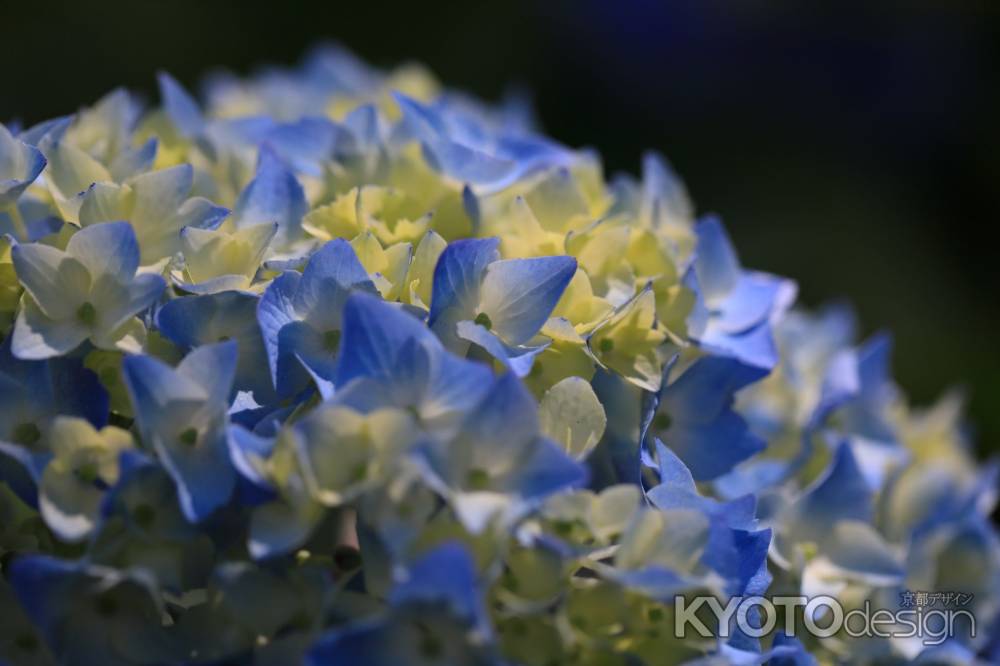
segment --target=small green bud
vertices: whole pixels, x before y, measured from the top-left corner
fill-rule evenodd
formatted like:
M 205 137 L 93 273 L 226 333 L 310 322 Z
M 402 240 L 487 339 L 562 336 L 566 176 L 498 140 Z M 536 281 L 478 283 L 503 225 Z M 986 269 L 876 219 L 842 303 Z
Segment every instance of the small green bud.
M 338 330 L 328 330 L 323 335 L 323 346 L 327 351 L 336 352 L 339 347 L 341 336 L 341 332 Z
M 474 318 L 474 323 L 484 327 L 486 329 L 490 331 L 492 327 L 492 323 L 490 318 L 485 312 L 481 312 Z
M 89 302 L 84 302 L 77 310 L 76 315 L 78 320 L 85 325 L 91 326 L 96 322 L 97 312 L 94 306 Z
M 469 471 L 466 478 L 466 486 L 471 490 L 484 490 L 489 487 L 490 478 L 488 473 L 484 470 L 476 468 Z
M 16 443 L 29 447 L 37 443 L 41 438 L 41 433 L 37 425 L 31 422 L 18 424 L 13 430 L 11 436 L 11 440 Z

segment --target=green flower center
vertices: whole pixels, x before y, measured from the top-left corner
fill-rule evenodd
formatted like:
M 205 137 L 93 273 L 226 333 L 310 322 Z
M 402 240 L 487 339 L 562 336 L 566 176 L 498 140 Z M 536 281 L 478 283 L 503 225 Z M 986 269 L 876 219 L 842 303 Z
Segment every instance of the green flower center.
M 147 504 L 139 504 L 134 509 L 132 513 L 132 519 L 136 524 L 145 529 L 150 527 L 156 519 L 156 512 L 154 508 Z
M 607 353 L 611 352 L 614 348 L 614 341 L 609 338 L 604 338 L 599 341 L 598 348 L 600 352 Z
M 367 462 L 363 462 L 354 466 L 350 471 L 349 480 L 350 483 L 358 483 L 362 481 L 366 478 L 368 471 L 368 466 Z
M 440 639 L 432 634 L 430 630 L 423 624 L 417 622 L 416 626 L 420 634 L 420 643 L 419 650 L 421 654 L 428 659 L 436 659 L 441 657 L 444 652 L 444 646 Z
M 41 432 L 35 423 L 29 422 L 18 424 L 13 430 L 11 436 L 11 440 L 15 443 L 30 447 L 38 442 L 41 438 Z
M 490 480 L 490 476 L 485 470 L 476 468 L 469 471 L 466 480 L 466 486 L 471 490 L 484 490 L 489 487 Z
M 76 315 L 78 320 L 85 325 L 90 326 L 94 324 L 96 320 L 97 312 L 94 306 L 89 302 L 85 302 L 76 310 Z
M 559 520 L 554 522 L 553 527 L 556 533 L 563 536 L 567 536 L 573 532 L 574 528 L 574 522 L 567 520 Z
M 484 312 L 480 312 L 474 319 L 474 323 L 484 327 L 487 330 L 491 330 L 492 324 L 490 317 Z
M 672 420 L 668 413 L 660 412 L 654 417 L 653 424 L 654 428 L 658 430 L 666 430 L 672 425 Z
M 75 477 L 81 482 L 85 484 L 92 484 L 97 480 L 99 475 L 97 466 L 93 463 L 85 463 L 74 470 Z
M 341 332 L 338 330 L 328 330 L 323 335 L 323 345 L 324 349 L 330 352 L 336 352 L 339 347 L 341 336 Z
M 187 446 L 194 446 L 198 440 L 198 432 L 194 427 L 189 427 L 180 433 L 178 437 L 179 442 Z

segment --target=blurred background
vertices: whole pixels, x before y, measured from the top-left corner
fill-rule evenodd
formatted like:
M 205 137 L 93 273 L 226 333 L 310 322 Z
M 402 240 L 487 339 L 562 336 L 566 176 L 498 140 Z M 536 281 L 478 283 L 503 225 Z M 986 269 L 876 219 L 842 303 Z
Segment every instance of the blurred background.
M 887 328 L 895 334 L 894 372 L 910 399 L 925 404 L 953 385 L 967 389 L 980 453 L 1000 452 L 1000 367 L 996 227 L 1000 205 L 1000 2 L 970 0 L 837 2 L 835 7 L 775 0 L 664 2 L 620 0 L 469 2 L 303 2 L 102 0 L 98 3 L 0 2 L 0 27 L 4 56 L 0 119 L 20 118 L 28 123 L 72 111 L 120 84 L 155 97 L 154 70 L 164 67 L 190 87 L 213 65 L 245 73 L 265 63 L 292 64 L 315 42 L 334 38 L 376 65 L 391 66 L 406 60 L 424 61 L 446 84 L 495 100 L 515 85 L 532 92 L 543 129 L 565 144 L 598 148 L 608 171 L 637 171 L 642 150 L 654 148 L 665 154 L 686 181 L 700 212 L 722 213 L 747 266 L 795 277 L 807 306 L 843 298 L 856 305 L 864 334 Z

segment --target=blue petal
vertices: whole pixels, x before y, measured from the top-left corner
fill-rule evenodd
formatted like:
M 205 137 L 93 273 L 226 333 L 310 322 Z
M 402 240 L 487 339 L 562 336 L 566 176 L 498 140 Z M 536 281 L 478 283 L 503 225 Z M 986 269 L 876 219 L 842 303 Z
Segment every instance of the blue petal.
M 548 318 L 576 271 L 577 261 L 568 255 L 526 259 L 516 259 L 497 261 L 488 265 L 483 278 L 480 293 L 480 309 L 490 317 L 493 332 L 512 345 L 521 345 L 535 336 Z
M 62 137 L 74 121 L 74 116 L 70 115 L 43 121 L 21 132 L 18 137 L 21 141 L 32 146 L 37 146 L 47 137 L 51 137 L 56 140 Z
M 422 140 L 433 140 L 447 134 L 447 128 L 442 118 L 429 107 L 401 93 L 396 93 L 394 96 L 403 113 L 406 125 L 411 134 Z
M 234 466 L 242 477 L 261 489 L 268 490 L 273 490 L 273 486 L 270 480 L 261 472 L 261 468 L 254 462 L 266 460 L 271 456 L 276 441 L 274 438 L 262 437 L 242 427 L 233 425 L 228 430 L 228 445 L 230 456 Z
M 420 320 L 400 308 L 387 303 L 376 297 L 361 293 L 354 293 L 347 298 L 343 313 L 343 331 L 340 346 L 343 352 L 339 354 L 335 382 L 339 387 L 356 377 L 388 377 L 394 374 L 396 360 L 402 347 L 409 340 L 414 339 L 424 344 L 437 345 L 433 335 Z
M 322 175 L 322 162 L 332 160 L 338 140 L 345 131 L 328 119 L 320 116 L 309 116 L 293 122 L 276 125 L 266 135 L 263 140 L 272 147 L 284 159 L 291 164 L 300 172 L 317 177 Z
M 61 358 L 48 361 L 48 373 L 51 384 L 51 392 L 61 413 L 78 416 L 87 419 L 97 430 L 107 424 L 108 417 L 109 397 L 95 373 L 84 367 L 82 360 L 77 358 Z M 41 400 L 40 393 L 32 391 L 31 395 L 33 400 Z
M 139 663 L 174 663 L 178 656 L 162 625 L 161 608 L 155 597 L 157 593 L 145 574 L 119 572 L 110 568 L 90 565 L 84 561 L 65 561 L 42 555 L 17 557 L 11 565 L 10 575 L 11 585 L 24 610 L 41 632 L 61 663 L 101 664 L 105 666 L 122 666 Z M 100 594 L 115 601 L 116 612 L 105 614 L 96 613 Z
M 59 614 L 59 608 L 68 598 L 72 590 L 71 578 L 80 569 L 76 562 L 61 560 L 45 555 L 36 555 L 15 558 L 11 564 L 10 582 L 25 612 L 45 635 L 59 629 L 53 616 Z
M 673 420 L 708 421 L 731 406 L 735 392 L 764 377 L 766 373 L 758 368 L 745 365 L 733 359 L 721 357 L 702 357 L 690 366 L 679 378 L 668 384 L 663 391 L 662 402 L 667 408 Z
M 227 502 L 232 493 L 236 478 L 229 459 L 226 432 L 226 411 L 236 365 L 236 342 L 230 342 L 200 347 L 187 356 L 176 370 L 151 357 L 141 356 L 127 357 L 123 364 L 124 376 L 144 440 L 152 444 L 176 483 L 182 508 L 189 521 L 198 522 Z M 180 441 L 178 434 L 190 425 L 177 419 L 190 419 L 195 416 L 205 421 L 199 428 L 197 444 L 193 445 Z
M 575 156 L 567 149 L 553 141 L 541 137 L 528 135 L 523 134 L 502 134 L 496 137 L 496 152 L 498 156 L 513 160 L 519 165 L 519 175 L 553 166 L 567 166 L 574 163 Z
M 861 393 L 864 398 L 871 400 L 880 400 L 886 397 L 887 388 L 892 382 L 890 367 L 890 362 L 892 350 L 892 341 L 890 336 L 886 334 L 877 334 L 864 344 L 859 351 L 859 377 L 861 384 Z
M 729 472 L 739 463 L 765 448 L 765 442 L 753 434 L 745 420 L 732 409 L 734 392 L 766 375 L 761 369 L 745 365 L 731 358 L 709 356 L 698 359 L 676 380 L 669 384 L 662 390 L 660 399 L 647 401 L 641 424 L 653 423 L 653 415 L 660 410 L 670 417 L 669 427 L 656 433 L 664 442 L 688 467 L 696 480 L 708 480 Z M 671 371 L 669 363 L 664 372 Z
M 668 163 L 660 154 L 651 151 L 643 154 L 642 167 L 642 181 L 641 210 L 652 222 L 654 226 L 658 226 L 664 221 L 678 220 L 685 221 L 692 217 L 692 206 L 683 183 Z
M 489 391 L 493 376 L 491 370 L 483 364 L 459 358 L 439 348 L 435 342 L 422 344 L 419 338 L 414 338 L 404 345 L 397 358 L 396 371 L 392 378 L 393 384 L 403 391 L 410 385 L 420 393 L 420 418 L 433 423 L 438 420 L 452 421 L 456 415 L 467 412 L 480 402 L 485 394 Z
M 260 327 L 267 356 L 270 375 L 279 396 L 289 396 L 301 390 L 308 383 L 308 376 L 295 357 L 295 350 L 289 348 L 287 341 L 282 339 L 282 333 L 289 325 L 298 321 L 299 316 L 296 311 L 294 303 L 302 275 L 293 271 L 287 271 L 271 281 L 258 303 L 257 318 Z
M 218 423 L 201 435 L 202 440 L 194 450 L 171 439 L 156 441 L 155 448 L 164 466 L 176 483 L 180 503 L 186 518 L 195 523 L 202 521 L 229 501 L 236 485 L 236 476 L 230 460 L 224 424 Z
M 27 420 L 37 423 L 47 422 L 58 413 L 86 418 L 95 428 L 101 428 L 107 423 L 109 398 L 94 372 L 85 368 L 80 358 L 55 358 L 44 361 L 26 361 L 14 357 L 11 351 L 12 336 L 8 336 L 0 346 L 0 440 L 12 440 L 12 430 Z
M 290 364 L 294 361 L 301 364 L 307 372 L 323 381 L 332 382 L 336 369 L 336 353 L 329 348 L 324 338 L 324 334 L 302 321 L 295 321 L 283 327 L 279 335 L 278 346 L 281 351 L 279 357 L 279 366 L 283 363 Z M 279 367 L 278 379 L 286 379 L 286 389 L 288 376 L 295 377 L 300 391 L 302 385 L 298 384 L 300 373 L 281 372 L 283 368 Z
M 840 428 L 846 432 L 889 445 L 894 444 L 897 440 L 896 428 L 890 422 L 886 415 L 889 404 L 895 398 L 896 390 L 889 373 L 889 360 L 891 352 L 891 339 L 885 334 L 875 336 L 856 351 L 857 393 L 844 401 L 838 414 Z
M 365 291 L 374 295 L 378 293 L 367 272 L 359 260 L 351 244 L 342 239 L 335 239 L 326 243 L 312 255 L 302 274 L 302 279 L 298 286 L 294 302 L 296 310 L 304 315 L 315 312 L 330 323 L 339 323 L 340 311 L 350 291 L 357 289 Z
M 200 197 L 193 197 L 182 205 L 178 212 L 184 227 L 193 227 L 203 229 L 217 229 L 230 214 L 230 210 L 224 207 L 216 205 L 207 199 Z
M 766 319 L 770 314 L 783 289 L 787 289 L 787 281 L 762 273 L 742 273 L 733 288 L 722 302 L 717 305 L 718 315 L 716 325 L 730 333 L 738 333 L 744 331 Z
M 86 279 L 86 276 L 79 276 L 81 267 L 77 262 L 74 266 L 66 263 L 67 255 L 58 249 L 42 243 L 18 243 L 11 248 L 11 257 L 18 278 L 27 292 L 47 316 L 61 319 L 72 313 L 73 304 L 66 298 L 67 282 Z M 69 277 L 69 268 L 75 272 Z
M 0 208 L 16 201 L 28 186 L 32 184 L 46 166 L 46 160 L 40 151 L 34 146 L 15 138 L 1 122 L 0 125 Z M 20 166 L 16 172 L 12 169 L 8 169 L 8 164 Z
M 477 445 L 502 447 L 506 443 L 517 443 L 533 440 L 539 432 L 539 424 L 536 401 L 521 381 L 509 373 L 497 377 L 490 391 L 474 412 L 470 413 L 464 427 L 465 431 Z
M 235 205 L 233 215 L 236 226 L 240 228 L 257 224 L 278 222 L 279 228 L 279 236 L 285 242 L 299 238 L 301 234 L 301 218 L 309 210 L 304 191 L 294 174 L 266 143 L 261 148 L 255 177 L 240 194 Z
M 433 327 L 437 319 L 445 309 L 458 308 L 468 312 L 478 304 L 480 287 L 487 265 L 499 259 L 499 239 L 495 238 L 458 240 L 450 243 L 441 254 L 435 267 L 429 325 Z
M 128 279 L 134 276 L 139 265 L 140 253 L 138 243 L 131 225 L 127 222 L 108 222 L 88 226 L 75 233 L 70 239 L 66 248 L 67 254 L 79 260 L 89 271 L 92 279 L 96 281 L 102 274 L 120 279 Z
M 150 138 L 137 148 L 131 148 L 123 151 L 117 155 L 109 166 L 110 175 L 117 182 L 122 182 L 138 174 L 143 174 L 153 168 L 158 148 L 158 139 Z
M 832 357 L 826 367 L 820 389 L 820 394 L 807 425 L 807 430 L 811 431 L 822 424 L 830 413 L 860 393 L 860 381 L 857 354 L 854 350 L 843 350 Z
M 499 238 L 456 240 L 445 248 L 435 266 L 428 324 L 445 342 L 446 346 L 455 339 L 454 327 L 459 320 L 475 318 L 475 308 L 479 303 L 480 287 L 487 265 L 499 259 Z
M 176 368 L 177 373 L 197 383 L 206 392 L 208 401 L 223 405 L 229 405 L 237 363 L 237 343 L 235 339 L 215 344 L 202 345 L 187 355 Z
M 345 627 L 332 630 L 320 637 L 311 647 L 305 658 L 304 666 L 337 666 L 341 665 L 388 666 L 396 666 L 404 649 L 393 649 L 393 643 L 400 640 L 391 627 L 379 620 L 357 621 Z
M 329 331 L 342 331 L 342 311 L 346 300 L 353 291 L 378 293 L 350 244 L 340 238 L 327 243 L 311 257 L 301 276 L 293 272 L 285 272 L 268 286 L 258 308 L 258 317 L 268 355 L 269 366 L 279 395 L 287 396 L 301 390 L 309 383 L 309 374 L 299 363 L 304 361 L 310 371 L 325 380 L 332 380 L 335 362 L 333 352 L 325 347 L 323 336 Z
M 729 410 L 718 415 L 714 420 L 704 423 L 679 423 L 670 427 L 663 435 L 666 443 L 686 463 L 697 480 L 710 480 L 728 472 L 737 464 L 766 448 L 766 442 L 751 433 L 745 421 L 733 411 Z
M 127 286 L 121 300 L 114 303 L 107 311 L 108 320 L 112 323 L 107 327 L 111 331 L 116 330 L 136 315 L 150 308 L 159 298 L 166 288 L 166 281 L 162 276 L 150 273 L 145 273 L 136 276 Z
M 74 319 L 52 320 L 45 315 L 33 300 L 25 300 L 11 336 L 13 353 L 19 358 L 29 360 L 46 359 L 65 355 L 72 351 L 87 339 L 90 333 L 89 329 Z
M 256 320 L 259 297 L 251 294 L 230 291 L 215 294 L 174 299 L 159 309 L 156 315 L 156 325 L 164 336 L 185 351 L 198 346 L 230 339 L 237 341 L 239 351 L 234 385 L 237 390 L 251 391 L 258 404 L 268 404 L 276 399 L 270 374 L 265 370 L 268 359 L 261 333 Z
M 752 460 L 738 466 L 730 472 L 714 480 L 713 487 L 722 497 L 729 498 L 741 497 L 754 493 L 758 493 L 781 482 L 797 467 L 798 461 L 774 460 Z
M 267 116 L 245 116 L 241 117 L 216 119 L 207 127 L 208 133 L 214 141 L 226 147 L 255 147 L 261 145 L 268 133 L 277 125 L 275 120 Z
M 698 339 L 699 346 L 712 353 L 732 358 L 766 372 L 774 368 L 778 361 L 778 351 L 773 339 L 770 324 L 766 321 L 744 332 L 733 334 L 727 333 L 719 326 L 715 325 L 717 320 L 709 320 L 708 329 Z
M 37 509 L 38 501 L 38 489 L 44 469 L 53 456 L 48 452 L 33 452 L 22 446 L 0 441 L 0 482 L 4 483 L 27 505 Z
M 397 606 L 412 604 L 419 605 L 444 601 L 455 616 L 473 625 L 485 622 L 484 611 L 478 591 L 478 579 L 473 559 L 465 547 L 455 542 L 446 542 L 423 555 L 408 567 L 405 576 L 392 590 L 389 597 L 390 604 Z
M 366 413 L 382 407 L 390 406 L 414 411 L 424 425 L 436 432 L 452 432 L 469 411 L 480 403 L 493 384 L 493 372 L 486 365 L 457 357 L 441 349 L 433 338 L 422 341 L 417 338 L 412 338 L 403 344 L 396 357 L 391 376 L 376 379 L 358 378 L 338 389 L 336 400 L 357 410 Z
M 535 444 L 530 457 L 519 472 L 516 485 L 517 492 L 524 499 L 543 498 L 556 492 L 584 487 L 589 480 L 589 470 L 585 464 L 570 457 L 553 441 L 543 437 Z
M 836 450 L 832 461 L 826 473 L 813 484 L 792 508 L 794 514 L 792 527 L 795 540 L 821 542 L 830 535 L 834 524 L 843 520 L 870 522 L 873 512 L 873 494 L 856 462 L 849 445 L 841 444 Z
M 727 581 L 726 594 L 738 596 L 758 595 L 764 593 L 770 584 L 771 577 L 767 569 L 767 556 L 772 534 L 770 530 L 753 531 L 733 529 L 719 518 L 712 522 L 702 561 Z
M 724 299 L 736 287 L 740 277 L 741 268 L 731 242 L 720 220 L 714 216 L 709 216 L 696 225 L 695 229 L 698 239 L 694 267 L 706 300 L 712 305 L 719 300 Z
M 426 141 L 424 145 L 425 155 L 433 166 L 448 176 L 462 182 L 494 190 L 500 189 L 514 182 L 522 171 L 516 161 L 500 158 L 456 142 L 438 138 Z
M 198 104 L 181 85 L 169 74 L 165 72 L 158 72 L 157 79 L 161 97 L 165 111 L 170 120 L 183 136 L 190 139 L 198 136 L 203 133 L 205 122 Z
M 422 143 L 425 156 L 434 167 L 450 177 L 460 181 L 492 189 L 499 189 L 511 183 L 531 165 L 523 165 L 514 160 L 492 155 L 468 144 L 453 139 L 445 122 L 433 109 L 397 92 L 394 96 L 403 113 L 405 126 L 412 136 Z
M 199 401 L 205 398 L 205 392 L 198 384 L 182 376 L 164 362 L 149 356 L 127 356 L 123 362 L 123 373 L 133 406 L 141 426 L 143 421 L 148 420 L 150 424 L 156 423 L 163 407 L 170 401 L 177 400 Z
M 64 222 L 56 215 L 54 210 L 45 202 L 30 197 L 26 197 L 9 207 L 7 211 L 0 212 L 0 235 L 8 236 L 22 243 L 34 243 L 45 237 L 58 232 L 64 226 Z M 15 207 L 20 215 L 23 225 L 16 225 L 10 214 Z
M 657 439 L 655 443 L 660 483 L 646 493 L 651 502 L 660 509 L 693 509 L 722 520 L 727 525 L 733 528 L 750 529 L 755 523 L 756 499 L 750 494 L 730 502 L 720 502 L 700 494 L 697 489 L 692 474 L 679 457 Z
M 540 345 L 515 347 L 508 344 L 482 326 L 469 321 L 460 321 L 456 326 L 456 334 L 460 338 L 478 345 L 503 364 L 519 377 L 526 377 L 531 371 L 535 357 L 549 347 L 549 342 Z
M 350 132 L 354 141 L 353 152 L 362 152 L 376 145 L 380 138 L 379 117 L 377 108 L 371 104 L 367 104 L 356 107 L 344 119 L 344 125 Z

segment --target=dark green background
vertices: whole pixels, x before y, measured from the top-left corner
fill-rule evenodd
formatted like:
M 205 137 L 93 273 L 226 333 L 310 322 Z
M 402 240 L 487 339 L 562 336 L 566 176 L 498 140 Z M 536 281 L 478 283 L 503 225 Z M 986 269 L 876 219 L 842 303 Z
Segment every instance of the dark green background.
M 928 402 L 952 384 L 967 387 L 981 451 L 1000 451 L 1000 363 L 995 334 L 998 321 L 995 235 L 1000 177 L 1000 34 L 996 2 L 881 2 L 821 4 L 790 2 L 641 2 L 637 1 L 384 3 L 378 2 L 145 2 L 125 1 L 54 3 L 0 1 L 0 44 L 3 53 L 0 118 L 20 117 L 29 122 L 71 111 L 120 83 L 154 95 L 154 70 L 164 67 L 191 86 L 207 68 L 219 65 L 243 71 L 267 62 L 289 64 L 318 39 L 335 38 L 373 62 L 387 66 L 409 58 L 426 62 L 449 84 L 495 99 L 512 83 L 532 90 L 545 130 L 568 145 L 597 147 L 610 170 L 636 170 L 642 149 L 655 148 L 665 153 L 685 178 L 701 210 L 723 214 L 747 265 L 797 277 L 805 304 L 843 298 L 856 304 L 865 333 L 886 327 L 896 335 L 895 374 L 914 401 Z

